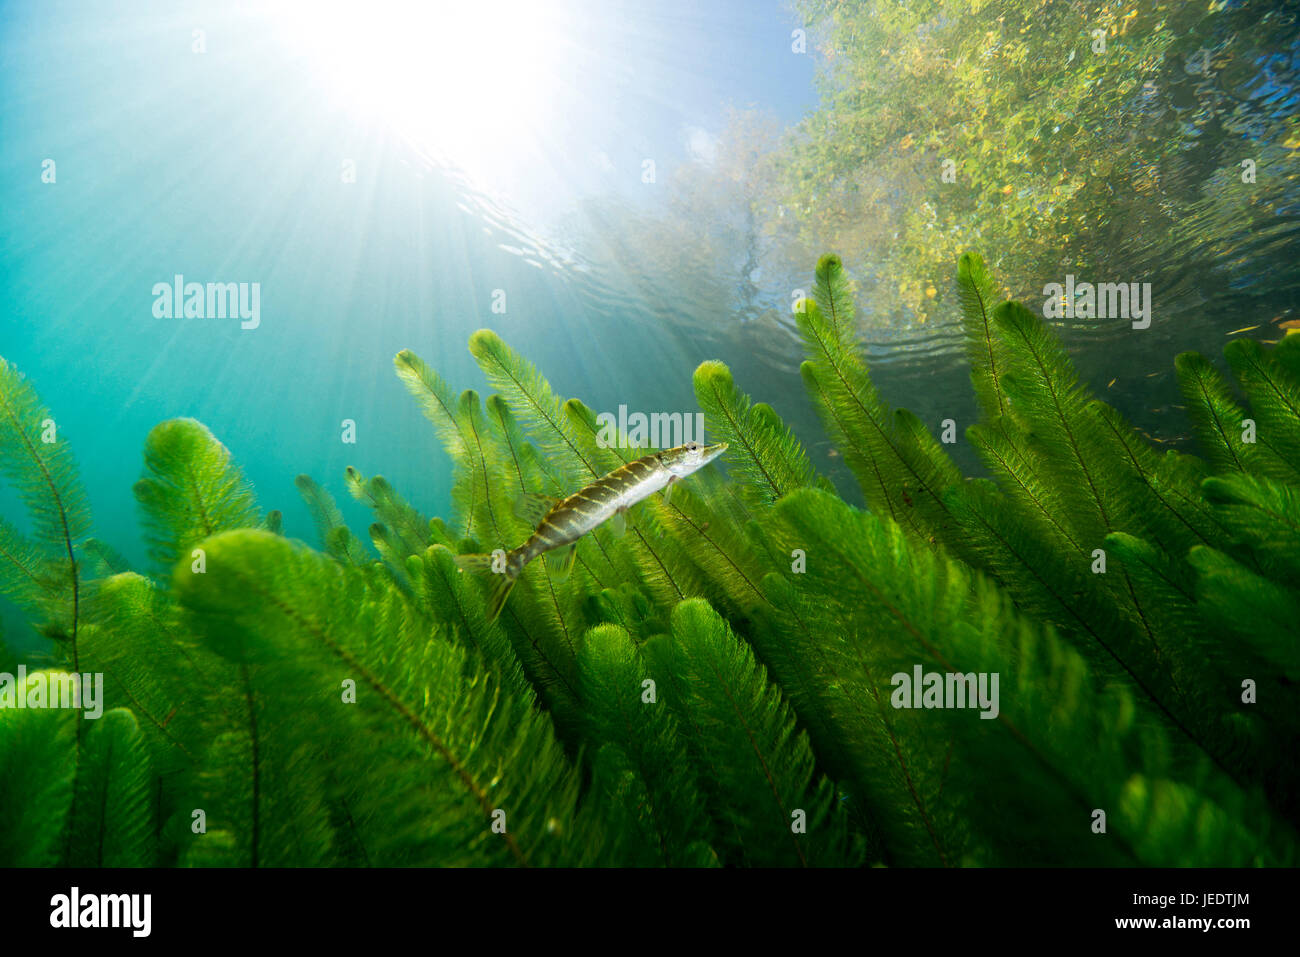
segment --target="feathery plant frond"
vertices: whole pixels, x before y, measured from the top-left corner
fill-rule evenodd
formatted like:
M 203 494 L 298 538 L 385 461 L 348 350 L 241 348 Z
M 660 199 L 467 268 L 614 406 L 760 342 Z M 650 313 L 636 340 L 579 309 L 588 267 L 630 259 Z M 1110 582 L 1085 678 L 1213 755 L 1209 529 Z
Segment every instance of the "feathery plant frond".
M 382 477 L 346 469 L 347 491 L 373 510 L 374 561 L 321 485 L 298 477 L 322 552 L 284 539 L 279 512 L 262 513 L 225 447 L 193 420 L 166 421 L 149 436 L 138 494 L 151 556 L 171 577 L 141 574 L 90 533 L 72 461 L 35 394 L 8 364 L 0 368 L 0 463 L 31 514 L 30 528 L 0 521 L 0 586 L 65 657 L 104 677 L 104 716 L 97 725 L 67 710 L 0 708 L 0 864 L 385 865 L 1295 865 L 1300 847 L 1300 699 L 1294 625 L 1300 612 L 1300 341 L 1231 344 L 1227 359 L 1250 407 L 1203 357 L 1180 355 L 1175 367 L 1204 456 L 1158 452 L 1119 412 L 1090 394 L 1050 327 L 1025 307 L 1005 302 L 982 258 L 961 258 L 956 277 L 979 420 L 965 432 L 992 478 L 965 480 L 924 422 L 878 393 L 858 344 L 850 285 L 838 257 L 823 257 L 796 319 L 808 353 L 800 371 L 829 434 L 862 486 L 870 513 L 841 501 L 763 396 L 745 394 L 722 362 L 704 361 L 692 381 L 712 438 L 730 443 L 726 459 L 628 511 L 625 535 L 605 525 L 579 539 L 571 566 L 527 566 L 499 617 L 488 616 L 482 584 L 460 570 L 527 540 L 542 509 L 644 453 L 603 432 L 583 401 L 559 398 L 536 368 L 486 329 L 469 346 L 497 394 L 458 393 L 412 352 L 398 353 L 394 367 L 447 450 L 453 471 L 450 514 L 428 521 Z
M 830 338 L 839 350 L 848 351 L 852 350 L 856 342 L 855 309 L 847 276 L 844 271 L 842 261 L 837 255 L 831 254 L 822 257 L 815 266 L 813 300 L 826 320 Z
M 1267 476 L 1292 484 L 1300 484 L 1300 374 L 1294 373 L 1257 342 L 1247 339 L 1236 339 L 1223 350 L 1229 364 L 1247 396 L 1256 422 L 1258 444 L 1264 460 L 1261 464 Z
M 434 425 L 436 434 L 455 463 L 463 470 L 453 491 L 453 498 L 458 510 L 462 513 L 464 534 L 468 536 L 483 532 L 476 524 L 481 506 L 487 508 L 491 531 L 497 535 L 501 531 L 491 504 L 491 470 L 485 447 L 486 429 L 477 394 L 469 389 L 456 398 L 448 385 L 416 355 L 405 349 L 394 358 L 398 375 L 417 402 L 422 412 Z
M 437 435 L 454 459 L 462 459 L 468 451 L 470 445 L 457 412 L 457 402 L 451 389 L 425 362 L 409 350 L 403 350 L 395 356 L 394 364 L 399 378 L 416 400 L 421 411 L 434 425 Z
M 0 357 L 0 476 L 15 489 L 28 514 L 34 540 L 29 540 L 8 523 L 0 523 L 0 588 L 20 606 L 39 609 L 48 626 L 69 637 L 70 658 L 76 671 L 78 655 L 77 642 L 81 611 L 81 580 L 76 549 L 91 528 L 89 507 L 70 448 L 60 435 L 56 422 L 29 382 L 6 360 Z
M 1204 356 L 1191 352 L 1180 354 L 1174 362 L 1188 415 L 1196 431 L 1200 446 L 1215 471 L 1262 471 L 1257 446 L 1243 441 L 1246 413 L 1233 397 L 1226 381 Z
M 1207 473 L 1203 462 L 1170 449 L 1162 458 L 1146 444 L 1116 410 L 1104 403 L 1095 400 L 1089 403 L 1089 410 L 1098 416 L 1104 426 L 1103 434 L 1110 444 L 1108 461 L 1115 470 L 1123 489 L 1122 494 L 1134 502 L 1132 509 L 1141 519 L 1143 528 L 1168 554 L 1181 555 L 1194 544 L 1212 544 L 1222 539 L 1223 531 L 1200 492 L 1200 484 Z
M 661 693 L 676 717 L 713 815 L 716 846 L 725 850 L 731 862 L 760 866 L 842 866 L 858 862 L 846 830 L 847 816 L 836 806 L 834 789 L 827 779 L 815 773 L 813 754 L 804 734 L 796 730 L 794 713 L 746 645 L 734 636 L 722 618 L 701 599 L 680 602 L 672 614 L 672 634 L 653 638 L 646 646 L 653 673 L 660 675 Z
M 71 816 L 76 777 L 78 716 L 72 710 L 57 708 L 16 708 L 16 695 L 27 701 L 32 689 L 52 681 L 78 680 L 75 675 L 51 670 L 29 673 L 21 686 L 7 673 L 0 682 L 0 778 L 0 805 L 6 812 L 0 815 L 0 867 L 58 866 L 64 863 L 65 833 Z
M 1215 550 L 1197 546 L 1191 553 L 1190 560 L 1199 573 L 1197 579 L 1198 603 L 1213 623 L 1243 640 L 1261 657 L 1280 670 L 1283 677 L 1293 685 L 1300 678 L 1300 651 L 1294 640 L 1296 624 L 1300 619 L 1300 600 L 1292 590 L 1258 575 L 1231 557 Z
M 395 583 L 404 590 L 409 590 L 410 584 L 405 568 L 405 560 L 413 555 L 419 555 L 432 543 L 435 533 L 441 534 L 397 493 L 381 475 L 367 479 L 354 467 L 348 466 L 345 472 L 345 483 L 350 494 L 358 501 L 370 507 L 377 519 L 368 529 L 370 541 Z M 335 530 L 331 534 L 336 547 L 344 542 L 344 534 Z
M 997 848 L 1011 860 L 1158 864 L 1180 859 L 1181 841 L 1210 806 L 1229 809 L 1220 832 L 1203 842 L 1240 864 L 1294 854 L 1294 836 L 1224 775 L 1214 775 L 1207 760 L 1187 772 L 1169 761 L 1168 733 L 1118 685 L 1093 689 L 1085 662 L 1050 631 L 1021 616 L 998 589 L 950 559 L 905 546 L 904 532 L 817 492 L 804 491 L 784 500 L 778 508 L 818 560 L 794 598 L 807 614 L 825 606 L 838 626 L 821 633 L 821 656 L 834 680 L 855 699 L 879 705 L 874 723 L 838 722 L 846 736 L 881 735 L 889 745 L 874 751 L 899 756 L 893 777 L 910 801 L 919 832 L 914 854 L 927 834 L 941 859 L 952 864 L 983 848 Z M 1000 675 L 1001 695 L 996 715 L 987 720 L 961 706 L 921 710 L 894 705 L 889 685 L 894 675 L 910 676 L 916 667 L 943 675 Z M 1163 809 L 1158 820 L 1127 803 L 1135 754 L 1146 776 L 1168 788 L 1199 789 L 1205 803 Z M 1112 841 L 1099 842 L 1088 826 L 1091 808 L 1123 808 L 1123 827 L 1110 814 Z M 876 792 L 860 795 L 882 817 L 904 803 L 882 791 L 889 778 L 879 774 L 870 777 Z M 1009 782 L 999 806 L 965 802 L 990 775 Z M 1243 830 L 1239 822 L 1262 813 L 1257 830 Z M 897 843 L 909 830 L 896 825 L 885 830 Z M 964 822 L 978 822 L 978 834 L 966 834 Z M 847 655 L 835 646 L 848 642 Z
M 258 526 L 260 518 L 252 490 L 232 460 L 229 452 L 204 425 L 192 419 L 176 419 L 161 423 L 150 432 L 145 445 L 145 474 L 133 488 L 141 509 L 151 558 L 161 567 L 170 569 L 203 539 L 224 530 Z
M 375 475 L 365 483 L 366 494 L 378 521 L 388 529 L 402 557 L 419 554 L 431 543 L 429 522 L 394 489 L 383 476 Z
M 741 494 L 754 504 L 771 504 L 793 489 L 813 486 L 821 483 L 797 438 L 785 427 L 770 406 L 762 403 L 755 404 L 736 387 L 729 370 L 722 362 L 708 361 L 697 367 L 694 376 L 694 390 L 709 426 L 712 441 L 726 441 L 729 447 L 731 471 L 741 479 Z
M 1278 483 L 1261 476 L 1229 475 L 1207 478 L 1202 487 L 1207 500 L 1222 523 L 1230 532 L 1232 544 L 1245 547 L 1256 561 L 1259 568 L 1276 581 L 1288 583 L 1300 580 L 1300 487 Z
M 198 646 L 180 622 L 173 599 L 165 589 L 148 577 L 129 571 L 98 582 L 90 607 L 84 653 L 86 667 L 105 675 L 106 708 L 130 708 L 149 744 L 155 770 L 165 778 L 185 773 L 201 755 L 203 740 L 204 700 L 199 690 L 222 680 L 223 663 Z
M 154 819 L 148 749 L 132 711 L 123 707 L 105 711 L 94 723 L 85 739 L 85 750 L 78 776 L 77 817 L 70 845 L 73 850 L 70 866 L 95 867 L 151 867 L 155 860 Z
M 1002 381 L 1006 368 L 1003 342 L 993 329 L 992 313 L 1001 299 L 998 287 L 989 273 L 982 257 L 973 252 L 966 252 L 959 258 L 957 279 L 967 357 L 970 364 L 973 389 L 983 415 L 992 420 L 1009 412 L 1009 402 Z
M 1102 424 L 1089 408 L 1087 391 L 1080 385 L 1063 349 L 1044 322 L 1017 303 L 1005 303 L 994 309 L 993 322 L 1006 346 L 1010 367 L 1003 380 L 1012 404 L 1013 416 L 1032 432 L 1036 467 L 1062 495 L 1068 516 L 1077 517 L 1074 525 L 1087 544 L 1097 541 L 1107 532 L 1123 527 L 1132 517 L 1124 512 L 1125 499 L 1112 491 L 1114 475 L 1102 469 L 1103 459 L 1093 453 L 1105 444 Z
M 603 474 L 580 450 L 577 438 L 563 411 L 563 404 L 534 366 L 508 347 L 495 332 L 483 328 L 471 336 L 468 347 L 492 385 L 504 398 L 529 434 L 539 443 L 541 448 L 558 466 L 572 488 Z
M 1091 565 L 1106 535 L 1119 530 L 1148 531 L 1134 486 L 1125 482 L 1128 472 L 1111 441 L 1113 431 L 1076 377 L 1063 349 L 1040 319 L 1018 304 L 1006 302 L 994 311 L 994 325 L 1006 343 L 1010 368 L 1003 378 L 1015 417 L 1025 430 L 1035 472 L 1045 484 L 1060 491 L 1061 513 L 1082 553 L 1074 560 Z M 1122 567 L 1102 577 L 1094 574 L 1129 625 L 1116 631 L 1116 640 L 1106 647 L 1123 669 L 1140 681 L 1159 671 L 1160 642 L 1149 619 L 1149 610 Z M 1128 428 L 1113 420 L 1109 425 Z
M 302 474 L 295 479 L 295 484 L 311 515 L 320 542 L 325 551 L 344 563 L 360 566 L 369 560 L 363 547 L 344 523 L 341 512 L 331 494 L 319 485 L 308 475 Z
M 551 684 L 544 670 L 549 663 L 546 659 L 534 660 L 528 646 L 513 646 L 498 622 L 489 622 L 483 611 L 481 600 L 471 597 L 471 583 L 455 563 L 454 553 L 442 545 L 433 545 L 422 557 L 407 559 L 413 580 L 421 581 L 425 607 L 435 611 L 439 623 L 466 648 L 474 650 L 495 669 L 503 682 L 517 695 L 527 699 L 534 692 L 520 663 L 527 660 L 529 674 L 545 686 Z
M 298 720 L 329 730 L 330 763 L 311 750 L 285 756 L 296 768 L 274 780 L 285 789 L 313 766 L 323 779 L 333 771 L 353 775 L 385 769 L 384 786 L 354 790 L 354 817 L 369 853 L 423 864 L 580 862 L 586 853 L 576 818 L 577 781 L 545 717 L 459 647 L 428 633 L 400 632 L 405 621 L 418 618 L 384 606 L 400 598 L 376 593 L 359 574 L 282 540 L 248 530 L 211 538 L 207 574 L 178 570 L 175 586 L 197 632 L 217 651 L 259 676 L 260 704 L 269 711 L 282 711 L 286 724 Z M 256 752 L 237 744 L 223 764 L 243 764 L 241 798 L 252 798 L 254 814 L 264 815 L 264 826 L 295 819 L 292 801 L 277 802 L 270 792 L 258 795 Z M 344 703 L 340 690 L 348 679 L 356 686 L 357 707 Z M 366 734 L 366 729 L 405 728 L 404 736 Z M 367 755 L 376 739 L 385 745 L 382 754 Z M 268 845 L 281 832 L 267 832 Z M 309 736 L 294 736 L 305 747 Z
M 870 507 L 915 530 L 922 538 L 935 535 L 952 525 L 942 491 L 961 480 L 959 470 L 925 428 L 910 415 L 897 419 L 876 389 L 855 346 L 847 281 L 838 257 L 825 256 L 818 262 L 814 301 L 803 300 L 795 312 L 808 356 L 800 371 L 829 434 L 858 479 Z
M 82 546 L 83 562 L 89 578 L 100 579 L 131 571 L 130 564 L 124 556 L 110 545 L 97 539 L 87 538 Z
M 1224 548 L 1229 529 L 1198 487 L 1207 470 L 1193 459 L 1174 453 L 1159 458 L 1115 410 L 1089 396 L 1048 327 L 1021 305 L 1006 302 L 992 310 L 991 323 L 985 323 L 992 282 L 978 257 L 965 257 L 959 267 L 973 384 L 986 418 L 967 433 L 998 482 L 951 485 L 943 497 L 958 521 L 938 528 L 937 537 L 955 555 L 996 575 L 1021 605 L 1072 635 L 1094 670 L 1127 683 L 1179 732 L 1173 741 L 1210 757 L 1245 783 L 1260 775 L 1240 737 L 1241 716 L 1223 705 L 1227 691 L 1214 665 L 1240 665 L 1240 658 L 1185 634 L 1188 627 L 1204 631 L 1206 610 L 1197 605 L 1189 548 Z M 1244 380 L 1253 372 L 1275 413 L 1268 426 L 1272 445 L 1252 445 L 1249 421 L 1231 399 L 1226 384 L 1199 356 L 1180 357 L 1178 370 L 1195 419 L 1211 427 L 1210 442 L 1223 466 L 1280 476 L 1288 435 L 1290 366 L 1247 345 L 1234 347 Z M 889 476 L 897 456 L 883 447 L 860 473 Z M 812 323 L 804 323 L 813 350 L 829 338 Z M 890 517 L 921 532 L 893 503 L 887 503 Z M 1105 545 L 1117 550 L 1107 569 Z
M 1294 589 L 1300 567 L 1300 487 L 1285 485 L 1264 477 L 1234 473 L 1206 479 L 1202 488 L 1229 536 L 1229 543 L 1219 550 L 1200 545 L 1192 549 L 1189 559 L 1199 572 L 1196 582 L 1198 604 L 1213 624 L 1234 635 L 1258 658 L 1247 667 L 1238 662 L 1237 674 L 1253 673 L 1258 677 L 1279 678 L 1292 687 L 1282 695 L 1292 706 L 1300 704 L 1300 697 L 1292 685 L 1300 675 L 1300 648 L 1294 638 L 1300 607 L 1300 597 Z
M 582 697 L 591 739 L 597 749 L 593 762 L 596 785 L 603 797 L 621 809 L 635 838 L 634 863 L 668 866 L 717 865 L 716 854 L 708 842 L 711 827 L 706 810 L 707 802 L 685 750 L 676 717 L 658 697 L 657 684 L 626 629 L 607 623 L 587 632 L 580 655 Z
M 62 562 L 4 520 L 0 519 L 0 591 L 10 600 L 21 608 L 35 621 L 58 620 L 62 617 L 64 596 L 71 582 L 66 558 Z

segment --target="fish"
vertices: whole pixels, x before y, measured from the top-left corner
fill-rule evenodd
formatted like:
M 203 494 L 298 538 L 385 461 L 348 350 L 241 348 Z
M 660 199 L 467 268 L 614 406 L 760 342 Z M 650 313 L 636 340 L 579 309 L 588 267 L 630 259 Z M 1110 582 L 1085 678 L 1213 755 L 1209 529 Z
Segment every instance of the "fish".
M 673 485 L 712 462 L 729 448 L 726 442 L 709 444 L 692 442 L 647 455 L 621 466 L 561 501 L 544 495 L 525 495 L 516 511 L 537 526 L 526 542 L 507 552 L 458 555 L 455 560 L 462 571 L 493 573 L 495 580 L 485 605 L 489 622 L 497 619 L 516 581 L 530 562 L 543 554 L 565 576 L 572 567 L 577 541 L 609 520 L 616 536 L 625 531 L 625 514 L 630 507 L 662 490 L 667 501 Z

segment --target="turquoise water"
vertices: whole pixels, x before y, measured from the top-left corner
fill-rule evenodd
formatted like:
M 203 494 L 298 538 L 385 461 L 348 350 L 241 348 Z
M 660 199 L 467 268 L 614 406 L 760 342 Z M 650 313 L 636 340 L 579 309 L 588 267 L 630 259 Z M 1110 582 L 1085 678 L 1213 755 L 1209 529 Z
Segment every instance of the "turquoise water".
M 702 17 L 686 3 L 572 8 L 594 50 L 588 70 L 612 69 L 614 45 L 625 76 L 549 133 L 583 147 L 530 138 L 509 145 L 518 155 L 511 179 L 496 170 L 464 171 L 340 99 L 294 45 L 295 13 L 268 5 L 162 3 L 11 4 L 3 6 L 4 173 L 0 193 L 4 241 L 0 283 L 6 293 L 0 352 L 29 375 L 77 452 L 99 535 L 136 560 L 144 557 L 131 486 L 140 473 L 139 451 L 151 426 L 168 417 L 196 416 L 227 444 L 268 508 L 283 508 L 289 533 L 310 538 L 310 523 L 292 482 L 306 471 L 338 494 L 356 529 L 369 521 L 342 489 L 344 466 L 385 475 L 426 513 L 445 512 L 450 464 L 392 370 L 393 354 L 410 347 L 460 387 L 485 385 L 464 344 L 472 330 L 489 324 L 538 364 L 563 394 L 581 395 L 596 408 L 694 409 L 689 372 L 719 348 L 648 320 L 629 302 L 598 315 L 577 254 L 548 242 L 512 201 L 557 218 L 595 188 L 647 203 L 633 188 L 643 152 L 658 156 L 665 175 L 684 158 L 683 127 L 715 125 L 728 100 L 763 96 L 789 113 L 813 101 L 810 64 L 796 62 L 782 79 L 735 67 L 744 49 L 786 32 L 777 4 L 730 4 Z M 179 274 L 192 281 L 260 283 L 259 327 L 244 330 L 235 319 L 155 318 L 153 288 Z M 599 151 L 617 168 L 590 183 L 577 173 Z M 431 50 L 446 42 L 491 48 L 483 33 L 426 38 Z M 357 422 L 355 445 L 340 441 L 345 418 Z M 507 292 L 505 315 L 491 312 L 494 289 Z M 206 54 L 192 51 L 192 31 L 206 31 Z M 56 182 L 42 183 L 42 162 L 55 159 Z M 341 182 L 342 163 L 356 163 L 356 182 Z M 708 60 L 726 62 L 726 69 L 678 68 Z M 8 496 L 0 512 L 21 515 Z
M 694 410 L 690 373 L 705 358 L 727 361 L 741 386 L 778 409 L 845 492 L 852 488 L 812 413 L 797 373 L 799 354 L 785 306 L 812 270 L 775 272 L 734 223 L 696 197 L 673 195 L 674 169 L 709 161 L 730 107 L 759 106 L 779 131 L 817 107 L 816 56 L 790 52 L 797 16 L 776 0 L 674 3 L 544 3 L 540 30 L 504 38 L 495 31 L 511 12 L 433 4 L 446 15 L 404 35 L 403 55 L 434 72 L 393 70 L 348 47 L 362 11 L 330 23 L 329 4 L 7 3 L 0 7 L 3 161 L 0 353 L 29 375 L 77 453 L 99 536 L 138 562 L 144 558 L 132 490 L 146 433 L 164 418 L 196 416 L 228 445 L 267 508 L 282 508 L 288 534 L 311 539 L 311 524 L 292 482 L 303 471 L 335 492 L 353 529 L 365 529 L 369 515 L 343 491 L 344 467 L 384 475 L 425 514 L 446 513 L 450 464 L 391 369 L 395 352 L 412 348 L 457 387 L 485 387 L 464 345 L 471 331 L 489 325 L 540 368 L 560 394 L 579 396 L 594 409 Z M 1289 315 L 1297 294 L 1295 206 L 1279 205 L 1276 229 L 1259 236 L 1224 235 L 1210 256 L 1221 272 L 1190 271 L 1163 236 L 1150 236 L 1133 272 L 1162 284 L 1162 309 L 1176 317 L 1136 350 L 1112 327 L 1076 328 L 1071 339 L 1083 374 L 1103 386 L 1122 363 L 1125 383 L 1107 396 L 1146 429 L 1177 443 L 1186 424 L 1173 416 L 1172 353 L 1194 347 L 1217 357 L 1228 330 Z M 867 334 L 881 389 L 928 420 L 972 411 L 954 327 Z M 1186 137 L 1188 168 L 1170 171 L 1164 189 L 1194 188 L 1198 148 L 1251 138 L 1229 121 L 1248 102 L 1277 117 L 1295 113 L 1295 39 L 1241 60 L 1252 67 L 1230 80 L 1242 103 L 1191 101 L 1168 118 L 1168 135 Z M 180 275 L 190 281 L 258 284 L 261 305 L 256 329 L 229 318 L 158 317 L 154 289 Z M 722 252 L 716 262 L 677 259 L 669 231 L 646 241 L 641 225 L 669 213 Z M 14 497 L 1 492 L 0 514 L 21 515 Z M 345 419 L 356 423 L 356 444 L 341 441 Z M 646 159 L 655 160 L 656 182 L 644 181 Z

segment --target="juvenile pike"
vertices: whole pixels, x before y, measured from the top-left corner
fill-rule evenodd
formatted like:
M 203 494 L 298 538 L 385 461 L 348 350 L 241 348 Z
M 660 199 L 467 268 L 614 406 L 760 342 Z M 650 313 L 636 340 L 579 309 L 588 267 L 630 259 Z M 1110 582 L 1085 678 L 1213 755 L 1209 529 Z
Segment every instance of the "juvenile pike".
M 627 508 L 662 490 L 667 498 L 673 484 L 704 467 L 727 449 L 727 443 L 705 444 L 692 442 L 671 449 L 651 454 L 623 465 L 563 500 L 533 495 L 533 513 L 540 516 L 535 532 L 522 544 L 495 561 L 491 555 L 461 555 L 456 559 L 462 570 L 493 571 L 499 576 L 490 593 L 487 608 L 489 621 L 498 616 L 513 586 L 529 562 L 546 552 L 555 552 L 560 558 L 559 566 L 567 573 L 573 561 L 577 540 L 612 518 L 616 534 L 622 534 Z

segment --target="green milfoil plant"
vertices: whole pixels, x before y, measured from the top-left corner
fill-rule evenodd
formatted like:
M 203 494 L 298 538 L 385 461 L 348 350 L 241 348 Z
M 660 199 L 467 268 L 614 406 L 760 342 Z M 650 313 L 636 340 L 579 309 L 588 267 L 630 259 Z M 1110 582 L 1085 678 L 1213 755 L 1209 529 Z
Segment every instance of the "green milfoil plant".
M 797 318 L 808 354 L 801 375 L 869 508 L 846 504 L 769 404 L 751 401 L 721 362 L 703 362 L 693 380 L 712 440 L 729 443 L 724 470 L 708 469 L 631 509 L 623 536 L 605 525 L 580 540 L 569 575 L 530 563 L 497 620 L 485 614 L 486 583 L 461 572 L 455 556 L 515 547 L 533 531 L 517 503 L 536 494 L 563 497 L 645 452 L 604 441 L 591 408 L 556 396 L 539 371 L 487 329 L 469 343 L 495 394 L 458 393 L 410 351 L 396 356 L 396 373 L 433 425 L 456 467 L 449 514 L 428 520 L 381 477 L 346 471 L 346 490 L 375 513 L 365 537 L 350 531 L 329 491 L 306 475 L 296 483 L 317 528 L 316 548 L 286 539 L 218 440 L 194 420 L 165 421 L 149 435 L 137 491 L 151 567 L 137 570 L 95 538 L 70 452 L 29 383 L 0 364 L 0 467 L 28 508 L 30 532 L 0 523 L 0 586 L 50 641 L 50 668 L 28 675 L 14 698 L 69 672 L 104 674 L 103 717 L 58 708 L 0 708 L 0 863 L 26 865 L 558 865 L 633 866 L 1287 865 L 1296 861 L 1300 534 L 1300 341 L 1232 344 L 1227 358 L 1250 409 L 1208 361 L 1189 353 L 1175 363 L 1204 458 L 1157 450 L 1079 381 L 1054 333 L 1024 306 L 1004 302 L 979 256 L 964 255 L 957 270 L 978 420 L 965 429 L 988 477 L 965 478 L 925 422 L 885 402 L 854 339 L 853 308 L 840 260 L 824 256 Z M 907 707 L 898 679 L 916 674 L 996 676 L 994 699 L 980 707 Z

